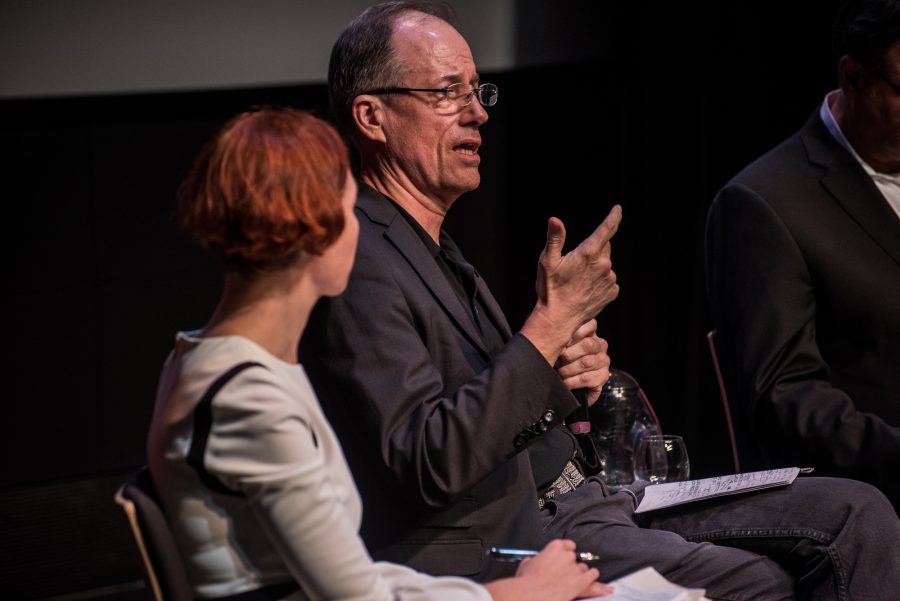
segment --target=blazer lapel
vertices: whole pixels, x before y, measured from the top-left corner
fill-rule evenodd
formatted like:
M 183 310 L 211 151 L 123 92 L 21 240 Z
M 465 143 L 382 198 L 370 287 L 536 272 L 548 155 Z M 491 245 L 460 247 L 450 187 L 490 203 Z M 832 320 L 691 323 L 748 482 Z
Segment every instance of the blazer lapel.
M 475 268 L 475 274 L 476 290 L 479 298 L 492 323 L 494 324 L 504 341 L 509 340 L 512 335 L 510 328 L 504 314 L 490 291 L 486 283 Z M 455 243 L 449 235 L 443 234 L 441 242 L 442 246 L 452 248 L 458 256 L 462 257 L 462 254 Z
M 455 324 L 466 336 L 472 344 L 488 358 L 489 354 L 480 335 L 466 309 L 438 266 L 436 261 L 407 221 L 397 210 L 391 202 L 382 195 L 364 184 L 360 184 L 360 191 L 357 203 L 357 209 L 364 213 L 369 219 L 384 226 L 384 236 L 403 256 L 418 275 L 423 283 Z
M 896 263 L 900 266 L 900 220 L 861 165 L 831 136 L 816 113 L 806 124 L 801 133 L 811 163 L 824 167 L 826 171 L 821 180 L 823 186 L 851 217 Z
M 502 311 L 484 281 L 476 269 L 476 285 L 479 296 L 489 317 L 500 333 L 504 341 L 508 340 L 513 336 L 509 325 Z

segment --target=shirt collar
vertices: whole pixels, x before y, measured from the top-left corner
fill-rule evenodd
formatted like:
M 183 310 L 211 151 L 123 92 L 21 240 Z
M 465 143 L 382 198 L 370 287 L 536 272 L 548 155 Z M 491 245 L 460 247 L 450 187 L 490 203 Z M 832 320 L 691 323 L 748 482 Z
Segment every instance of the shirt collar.
M 838 89 L 828 93 L 822 103 L 819 113 L 821 119 L 829 132 L 836 141 L 843 146 L 862 167 L 867 174 L 876 181 L 892 182 L 896 184 L 900 183 L 900 175 L 892 175 L 881 173 L 876 171 L 857 153 L 841 130 L 830 109 L 830 104 L 835 101 L 842 91 Z
M 400 214 L 411 226 L 414 231 L 421 239 L 431 255 L 435 258 L 441 252 L 441 248 L 424 229 L 415 218 L 391 198 L 385 196 L 394 206 Z

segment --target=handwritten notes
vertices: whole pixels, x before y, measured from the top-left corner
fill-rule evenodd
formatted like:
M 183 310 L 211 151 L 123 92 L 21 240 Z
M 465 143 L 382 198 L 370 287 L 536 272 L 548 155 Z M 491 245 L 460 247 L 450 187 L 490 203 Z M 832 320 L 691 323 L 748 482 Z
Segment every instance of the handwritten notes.
M 730 475 L 704 479 L 651 485 L 646 487 L 643 498 L 635 513 L 642 513 L 691 502 L 725 495 L 736 494 L 791 484 L 800 472 L 800 468 L 794 467 Z

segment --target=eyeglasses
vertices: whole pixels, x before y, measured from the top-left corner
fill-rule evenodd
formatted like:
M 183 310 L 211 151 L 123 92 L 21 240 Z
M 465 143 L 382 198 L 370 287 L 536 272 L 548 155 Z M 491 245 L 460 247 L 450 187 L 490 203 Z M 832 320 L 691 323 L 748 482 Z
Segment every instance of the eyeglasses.
M 496 85 L 489 83 L 482 84 L 477 87 L 458 82 L 443 88 L 421 88 L 389 87 L 379 88 L 363 92 L 363 94 L 377 95 L 382 94 L 397 94 L 415 92 L 428 92 L 441 94 L 443 98 L 452 102 L 459 107 L 464 107 L 470 105 L 473 97 L 477 97 L 480 104 L 485 107 L 496 105 L 498 98 L 498 89 Z
M 894 82 L 889 79 L 883 74 L 879 74 L 880 79 L 890 87 L 896 94 L 900 94 L 900 85 Z

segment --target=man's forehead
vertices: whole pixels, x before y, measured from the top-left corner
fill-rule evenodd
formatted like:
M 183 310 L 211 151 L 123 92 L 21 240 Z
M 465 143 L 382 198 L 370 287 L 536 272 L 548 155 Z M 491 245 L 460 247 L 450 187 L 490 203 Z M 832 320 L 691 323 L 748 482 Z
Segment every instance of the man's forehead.
M 394 22 L 393 30 L 395 35 L 400 34 L 408 34 L 425 35 L 432 38 L 436 38 L 441 35 L 442 31 L 446 29 L 456 30 L 450 24 L 443 20 L 428 14 L 414 11 L 409 11 L 399 16 Z
M 415 72 L 428 71 L 429 76 L 449 80 L 459 80 L 470 77 L 474 69 L 474 62 L 468 44 L 453 26 L 440 19 L 421 13 L 407 13 L 399 18 L 395 23 L 393 35 L 393 43 L 397 56 L 407 69 Z

